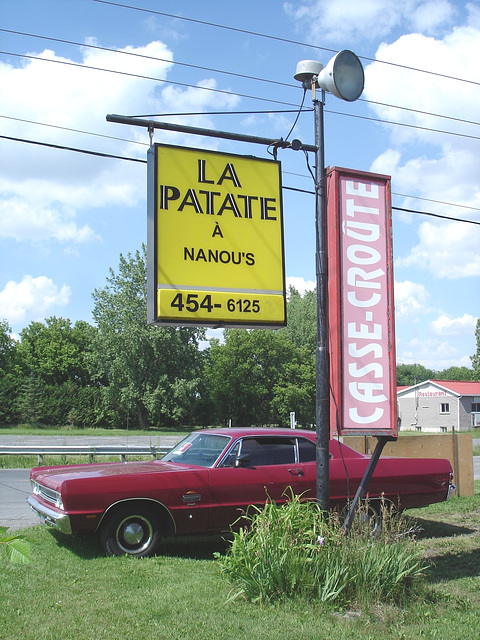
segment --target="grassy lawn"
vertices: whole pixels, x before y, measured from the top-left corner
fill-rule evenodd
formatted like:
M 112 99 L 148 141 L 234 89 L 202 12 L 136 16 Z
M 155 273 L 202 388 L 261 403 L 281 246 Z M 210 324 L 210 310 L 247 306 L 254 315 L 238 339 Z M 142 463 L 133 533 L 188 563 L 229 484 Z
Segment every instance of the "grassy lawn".
M 38 425 L 34 427 L 27 425 L 12 425 L 0 427 L 0 437 L 4 435 L 19 436 L 81 436 L 85 437 L 108 436 L 114 437 L 141 436 L 149 436 L 153 438 L 161 437 L 163 435 L 187 435 L 196 428 L 183 427 L 173 428 L 143 430 L 137 429 L 118 429 L 96 428 L 81 428 L 65 426 L 58 426 Z
M 368 611 L 339 611 L 324 609 L 317 604 L 297 602 L 265 607 L 239 601 L 227 604 L 230 586 L 221 575 L 212 553 L 225 550 L 227 544 L 220 538 L 193 540 L 182 539 L 166 542 L 161 556 L 150 559 L 106 558 L 93 538 L 67 538 L 38 526 L 26 531 L 33 541 L 32 552 L 33 562 L 29 565 L 10 565 L 4 555 L 0 556 L 2 579 L 0 583 L 0 639 L 5 640 L 89 639 L 180 640 L 230 640 L 245 637 L 258 639 L 321 640 L 334 637 L 339 640 L 411 640 L 437 638 L 452 640 L 477 640 L 479 635 L 480 605 L 480 482 L 476 481 L 474 497 L 460 498 L 412 512 L 423 530 L 417 537 L 426 557 L 432 562 L 422 597 L 403 608 L 377 606 Z

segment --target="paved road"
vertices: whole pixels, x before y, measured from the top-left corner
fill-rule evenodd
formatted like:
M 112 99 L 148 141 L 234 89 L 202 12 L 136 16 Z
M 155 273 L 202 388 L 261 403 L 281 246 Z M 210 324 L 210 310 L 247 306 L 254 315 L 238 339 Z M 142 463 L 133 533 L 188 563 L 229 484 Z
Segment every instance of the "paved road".
M 0 471 L 0 525 L 8 527 L 11 531 L 39 524 L 38 518 L 29 507 L 25 501 L 30 492 L 29 469 L 7 469 Z M 128 438 L 128 444 L 149 444 L 151 439 L 143 437 Z M 480 479 L 480 455 L 474 458 L 474 480 Z M 173 436 L 162 436 L 161 445 L 172 445 L 180 438 Z M 2 436 L 2 441 L 6 444 L 27 444 L 25 437 L 19 442 L 8 442 L 4 439 L 12 436 Z M 127 444 L 124 439 L 115 439 L 117 444 Z M 29 437 L 28 444 L 44 444 L 41 442 L 31 442 Z M 111 439 L 101 444 L 111 443 Z M 64 441 L 60 444 L 73 444 Z M 61 440 L 69 440 L 63 436 Z M 82 444 L 75 439 L 77 444 Z
M 26 499 L 30 492 L 29 469 L 1 469 L 0 474 L 0 525 L 14 530 L 39 524 L 39 519 L 26 503 Z M 3 445 L 44 445 L 90 445 L 93 437 L 73 436 L 31 436 L 27 437 L 6 435 L 0 438 Z M 101 436 L 95 437 L 95 443 L 99 445 L 117 444 L 115 445 L 146 446 L 152 445 L 173 446 L 182 438 L 173 434 L 172 436 L 129 436 L 123 437 Z

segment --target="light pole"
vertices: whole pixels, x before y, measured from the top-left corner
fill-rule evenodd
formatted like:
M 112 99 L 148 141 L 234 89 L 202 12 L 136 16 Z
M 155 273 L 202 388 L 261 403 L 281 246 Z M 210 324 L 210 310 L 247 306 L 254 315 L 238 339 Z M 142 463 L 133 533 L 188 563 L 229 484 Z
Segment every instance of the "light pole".
M 336 54 L 324 68 L 322 64 L 313 60 L 303 60 L 298 63 L 294 78 L 301 82 L 305 90 L 311 89 L 314 111 L 315 145 L 315 205 L 316 253 L 316 281 L 317 303 L 316 315 L 317 329 L 316 364 L 316 495 L 319 506 L 324 510 L 329 510 L 329 447 L 330 425 L 330 374 L 328 340 L 329 336 L 328 323 L 328 278 L 326 245 L 327 241 L 325 195 L 324 124 L 324 113 L 325 91 L 329 92 L 341 99 L 351 102 L 359 98 L 364 88 L 364 73 L 360 60 L 352 51 L 344 50 Z M 317 98 L 316 89 L 320 89 L 320 99 Z

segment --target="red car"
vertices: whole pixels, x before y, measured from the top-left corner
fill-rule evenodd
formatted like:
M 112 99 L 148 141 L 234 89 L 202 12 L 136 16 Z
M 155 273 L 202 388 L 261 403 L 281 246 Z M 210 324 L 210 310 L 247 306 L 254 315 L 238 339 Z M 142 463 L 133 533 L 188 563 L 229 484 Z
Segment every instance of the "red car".
M 316 459 L 315 432 L 281 429 L 224 428 L 194 432 L 170 451 L 162 460 L 44 467 L 32 469 L 30 476 L 33 490 L 27 501 L 44 523 L 55 527 L 66 534 L 98 533 L 105 552 L 112 555 L 148 556 L 158 551 L 161 539 L 168 536 L 216 533 L 228 530 L 249 505 L 263 505 L 268 497 L 280 504 L 286 500 L 290 486 L 296 494 L 314 497 L 316 484 Z M 371 506 L 382 495 L 401 509 L 424 506 L 446 500 L 452 492 L 452 469 L 448 460 L 385 458 L 379 460 L 368 489 Z M 330 507 L 342 509 L 353 497 L 370 458 L 337 441 L 330 440 Z

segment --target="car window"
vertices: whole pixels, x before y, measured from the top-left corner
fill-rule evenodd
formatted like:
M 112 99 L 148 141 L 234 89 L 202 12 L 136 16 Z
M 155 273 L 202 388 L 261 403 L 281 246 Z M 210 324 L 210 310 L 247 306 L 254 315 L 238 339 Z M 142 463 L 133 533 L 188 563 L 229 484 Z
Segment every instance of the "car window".
M 228 436 L 200 433 L 202 434 L 191 434 L 185 439 L 171 450 L 162 460 L 167 461 L 174 462 L 205 467 L 211 467 L 216 461 L 227 446 L 230 440 Z
M 237 441 L 235 445 L 230 449 L 224 458 L 221 462 L 219 466 L 224 467 L 234 467 L 240 450 L 240 441 Z
M 298 438 L 299 456 L 299 461 L 300 463 L 316 461 L 316 447 L 315 443 L 305 438 Z
M 287 464 L 295 464 L 295 440 L 292 438 L 276 437 L 247 437 L 242 440 L 240 455 L 248 454 L 250 459 L 249 466 L 257 466 Z

